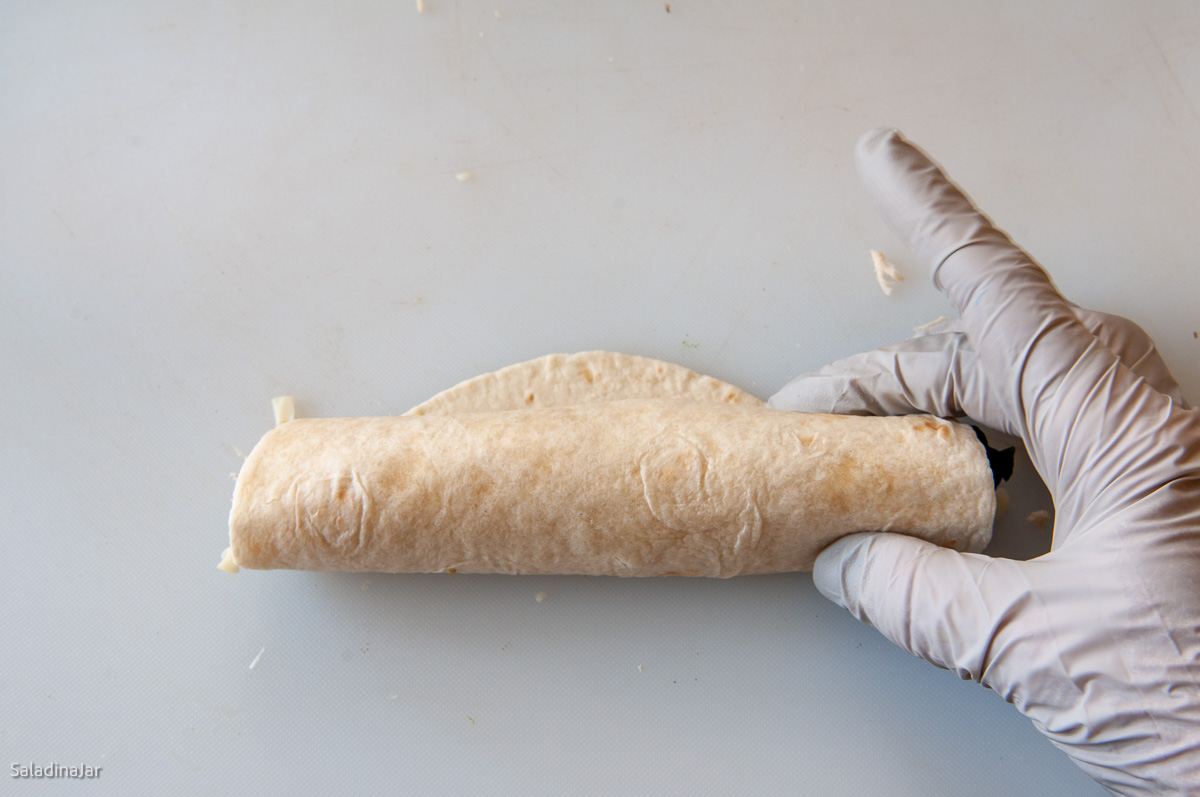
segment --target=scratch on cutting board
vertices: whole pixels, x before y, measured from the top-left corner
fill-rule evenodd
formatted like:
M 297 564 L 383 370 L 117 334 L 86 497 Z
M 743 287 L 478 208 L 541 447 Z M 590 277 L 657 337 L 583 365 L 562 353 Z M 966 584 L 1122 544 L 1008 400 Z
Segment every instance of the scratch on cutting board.
M 248 669 L 253 670 L 261 659 L 265 650 L 265 645 L 255 657 L 249 665 Z
M 1143 25 L 1177 91 L 1192 112 L 1193 116 L 1200 117 L 1194 104 L 1185 89 L 1174 67 L 1168 58 L 1165 50 L 1149 25 L 1143 19 Z M 1159 91 L 1159 97 L 1172 125 L 1176 124 L 1165 97 Z

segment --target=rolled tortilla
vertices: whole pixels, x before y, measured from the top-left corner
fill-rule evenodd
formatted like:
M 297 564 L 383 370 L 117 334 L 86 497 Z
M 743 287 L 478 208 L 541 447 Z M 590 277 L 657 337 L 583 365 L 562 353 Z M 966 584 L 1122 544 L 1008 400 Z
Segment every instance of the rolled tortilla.
M 890 531 L 914 535 L 959 550 L 981 551 L 990 538 L 995 498 L 985 450 L 969 427 L 926 416 L 878 418 L 801 414 L 745 405 L 638 399 L 530 410 L 377 418 L 292 420 L 268 432 L 248 456 L 236 484 L 230 521 L 231 565 L 254 569 L 722 577 L 811 569 L 816 555 L 835 539 L 856 531 Z

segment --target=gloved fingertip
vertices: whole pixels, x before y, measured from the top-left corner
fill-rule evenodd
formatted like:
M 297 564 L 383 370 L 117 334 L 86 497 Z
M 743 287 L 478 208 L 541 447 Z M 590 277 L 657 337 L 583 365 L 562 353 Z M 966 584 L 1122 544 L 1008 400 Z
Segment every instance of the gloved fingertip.
M 859 617 L 859 593 L 867 560 L 866 553 L 872 541 L 877 535 L 873 533 L 856 533 L 839 539 L 820 553 L 814 564 L 813 577 L 816 588 L 824 597 Z
M 861 174 L 867 171 L 871 162 L 882 152 L 896 144 L 904 141 L 902 134 L 897 129 L 882 126 L 873 128 L 862 135 L 857 143 L 856 152 L 856 159 Z

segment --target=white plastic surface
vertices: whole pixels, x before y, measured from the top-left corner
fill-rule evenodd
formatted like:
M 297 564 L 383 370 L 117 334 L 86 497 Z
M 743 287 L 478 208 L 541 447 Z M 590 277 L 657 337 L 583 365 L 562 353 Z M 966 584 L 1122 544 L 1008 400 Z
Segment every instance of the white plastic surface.
M 6 793 L 78 794 L 81 783 L 12 780 L 10 764 L 84 763 L 104 768 L 88 793 L 320 794 L 327 793 L 552 794 L 1091 795 L 1101 791 L 997 696 L 905 655 L 821 598 L 803 573 L 726 581 L 218 572 L 234 470 L 272 421 L 270 397 L 294 393 L 299 416 L 396 414 L 458 380 L 548 352 L 609 349 L 677 361 L 767 396 L 799 371 L 900 338 L 950 309 L 876 216 L 852 168 L 855 138 L 874 124 L 894 124 L 933 154 L 995 220 L 1037 256 L 1071 300 L 1138 320 L 1155 338 L 1190 400 L 1200 399 L 1195 216 L 1200 197 L 1200 7 L 1190 3 L 1090 3 L 1067 12 L 1036 2 L 911 4 L 659 2 L 424 2 L 423 14 L 411 3 L 7 3 L 0 28 L 0 617 L 0 756 Z M 1025 557 L 1049 546 L 1024 517 L 1050 505 L 1025 457 L 992 552 Z M 907 278 L 889 298 L 876 284 L 868 249 L 881 249 Z

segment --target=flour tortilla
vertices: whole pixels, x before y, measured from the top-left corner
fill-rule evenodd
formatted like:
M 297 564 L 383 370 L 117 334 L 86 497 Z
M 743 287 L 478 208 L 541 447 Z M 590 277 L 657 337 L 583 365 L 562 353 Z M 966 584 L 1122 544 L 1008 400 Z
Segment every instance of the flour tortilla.
M 633 399 L 533 409 L 382 418 L 292 420 L 267 433 L 247 458 L 237 481 L 230 520 L 232 564 L 254 569 L 542 574 L 729 576 L 810 570 L 817 554 L 837 538 L 856 531 L 891 531 L 915 535 L 958 550 L 981 551 L 990 537 L 994 508 L 992 479 L 984 450 L 971 428 L 926 416 L 879 418 L 800 414 L 734 403 L 672 399 Z
M 764 406 L 762 401 L 738 387 L 669 362 L 638 356 L 606 351 L 588 351 L 572 354 L 552 354 L 512 365 L 459 383 L 409 410 L 405 415 L 441 414 L 537 408 L 640 398 L 669 398 L 708 402 Z

